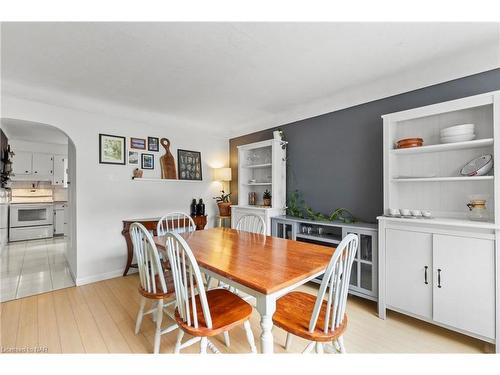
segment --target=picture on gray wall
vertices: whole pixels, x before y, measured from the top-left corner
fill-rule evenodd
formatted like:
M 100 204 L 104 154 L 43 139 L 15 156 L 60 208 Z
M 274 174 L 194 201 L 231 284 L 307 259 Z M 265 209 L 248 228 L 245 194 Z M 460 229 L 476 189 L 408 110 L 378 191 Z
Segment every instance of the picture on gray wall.
M 178 149 L 178 171 L 180 180 L 202 180 L 201 152 L 185 150 Z

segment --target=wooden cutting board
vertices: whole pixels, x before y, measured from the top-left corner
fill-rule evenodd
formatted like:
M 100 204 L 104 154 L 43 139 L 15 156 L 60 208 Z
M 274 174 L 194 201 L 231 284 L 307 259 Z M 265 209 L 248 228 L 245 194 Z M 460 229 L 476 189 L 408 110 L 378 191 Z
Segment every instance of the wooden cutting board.
M 177 174 L 176 169 L 175 160 L 170 150 L 170 141 L 166 138 L 162 138 L 160 141 L 161 145 L 165 148 L 165 154 L 160 158 L 161 172 L 161 179 L 177 179 Z

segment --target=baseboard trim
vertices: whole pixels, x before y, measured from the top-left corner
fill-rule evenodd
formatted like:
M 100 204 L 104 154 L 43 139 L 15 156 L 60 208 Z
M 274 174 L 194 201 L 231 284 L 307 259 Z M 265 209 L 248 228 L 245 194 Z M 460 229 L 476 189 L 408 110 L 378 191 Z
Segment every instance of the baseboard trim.
M 123 274 L 123 268 L 117 270 L 108 272 L 101 274 L 94 275 L 83 277 L 77 278 L 75 282 L 77 286 L 79 286 L 97 282 L 122 276 Z M 133 273 L 132 270 L 128 273 Z

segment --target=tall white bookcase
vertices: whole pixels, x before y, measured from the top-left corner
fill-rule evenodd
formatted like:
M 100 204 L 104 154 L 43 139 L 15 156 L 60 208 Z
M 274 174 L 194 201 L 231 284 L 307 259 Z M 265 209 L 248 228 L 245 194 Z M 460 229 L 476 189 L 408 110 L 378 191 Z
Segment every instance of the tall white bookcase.
M 238 204 L 231 207 L 232 212 L 231 217 L 232 227 L 235 227 L 240 217 L 246 214 L 255 214 L 260 216 L 264 219 L 268 236 L 271 232 L 271 217 L 284 215 L 286 210 L 286 142 L 278 140 L 272 139 L 264 141 L 238 146 Z M 272 196 L 271 206 L 263 206 L 263 195 L 265 190 L 269 190 Z M 256 192 L 257 201 L 255 205 L 249 205 L 249 194 L 252 192 Z
M 385 115 L 383 116 L 384 144 L 384 216 L 379 216 L 379 316 L 384 319 L 387 308 L 496 344 L 496 352 L 500 351 L 500 250 L 499 243 L 500 235 L 499 174 L 492 170 L 487 176 L 467 177 L 460 176 L 460 170 L 468 161 L 485 154 L 492 154 L 495 162 L 500 155 L 500 91 L 483 94 Z M 475 123 L 476 139 L 466 142 L 441 144 L 439 138 L 441 129 L 464 123 Z M 482 222 L 469 220 L 467 204 L 476 195 L 486 197 L 490 219 Z M 430 220 L 387 217 L 390 208 L 430 210 L 433 216 Z M 418 148 L 396 149 L 394 145 L 398 139 L 419 137 L 424 139 L 424 145 Z

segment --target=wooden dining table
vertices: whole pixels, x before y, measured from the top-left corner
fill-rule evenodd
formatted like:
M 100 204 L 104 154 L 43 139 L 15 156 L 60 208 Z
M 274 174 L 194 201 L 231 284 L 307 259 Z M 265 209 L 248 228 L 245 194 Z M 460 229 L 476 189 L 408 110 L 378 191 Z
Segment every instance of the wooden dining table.
M 335 249 L 330 247 L 284 239 L 226 228 L 215 228 L 207 230 L 181 234 L 189 245 L 194 255 L 202 272 L 256 298 L 256 309 L 260 315 L 261 334 L 260 339 L 262 353 L 273 353 L 274 342 L 272 332 L 273 324 L 272 317 L 276 309 L 276 301 L 285 294 L 324 273 Z M 158 236 L 153 239 L 160 251 L 165 250 L 166 238 L 162 236 Z

